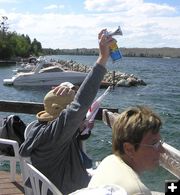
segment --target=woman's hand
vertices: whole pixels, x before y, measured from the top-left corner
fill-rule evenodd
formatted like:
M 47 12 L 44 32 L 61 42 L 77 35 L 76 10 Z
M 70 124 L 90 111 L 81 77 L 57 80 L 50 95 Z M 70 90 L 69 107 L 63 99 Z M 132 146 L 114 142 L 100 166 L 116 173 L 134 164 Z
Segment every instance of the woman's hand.
M 104 29 L 98 34 L 99 48 L 99 56 L 96 62 L 101 65 L 105 65 L 109 57 L 109 52 L 110 54 L 109 47 L 113 42 L 114 41 L 116 40 L 111 37 L 113 36 L 107 36 L 106 34 L 107 30 L 105 29 Z
M 68 95 L 74 96 L 75 94 L 75 90 L 72 89 L 66 86 L 62 86 L 60 85 L 56 87 L 53 89 L 54 94 L 61 96 L 70 96 Z

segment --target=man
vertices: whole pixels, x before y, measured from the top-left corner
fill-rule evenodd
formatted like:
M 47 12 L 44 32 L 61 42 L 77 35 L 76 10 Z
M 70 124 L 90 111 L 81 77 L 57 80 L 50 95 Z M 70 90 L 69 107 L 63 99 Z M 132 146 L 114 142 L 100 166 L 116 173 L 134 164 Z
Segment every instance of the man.
M 143 184 L 138 175 L 144 171 L 152 169 L 159 165 L 159 160 L 160 154 L 164 152 L 162 145 L 161 137 L 159 132 L 161 125 L 161 120 L 153 111 L 146 107 L 139 106 L 134 108 L 130 108 L 121 113 L 115 121 L 113 126 L 112 133 L 112 140 L 113 154 L 105 158 L 101 163 L 97 169 L 88 186 L 89 187 L 95 187 L 107 184 L 113 184 L 118 185 L 122 187 L 126 190 L 128 195 L 142 194 L 146 195 L 150 195 L 151 191 Z
M 51 180 L 59 189 L 63 194 L 67 194 L 80 188 L 86 187 L 90 179 L 84 165 L 82 153 L 80 149 L 77 137 L 79 134 L 78 129 L 81 125 L 84 118 L 97 93 L 98 89 L 106 71 L 105 66 L 109 56 L 109 46 L 114 40 L 110 37 L 106 37 L 104 34 L 105 30 L 103 30 L 98 34 L 99 44 L 99 56 L 95 65 L 82 84 L 74 97 L 74 91 L 64 86 L 56 88 L 45 96 L 44 103 L 45 110 L 37 114 L 38 120 L 33 126 L 30 131 L 27 138 L 20 149 L 20 155 L 24 157 L 30 157 L 33 165 Z M 63 96 L 65 90 L 67 95 Z

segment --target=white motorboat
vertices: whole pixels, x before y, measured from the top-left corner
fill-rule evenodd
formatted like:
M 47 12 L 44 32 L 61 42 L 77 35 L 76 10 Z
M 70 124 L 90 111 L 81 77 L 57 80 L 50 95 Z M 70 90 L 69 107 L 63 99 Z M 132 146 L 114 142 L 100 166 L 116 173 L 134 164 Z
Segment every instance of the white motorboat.
M 22 73 L 26 72 L 30 72 L 34 70 L 36 66 L 36 63 L 44 60 L 45 62 L 45 60 L 41 55 L 39 58 L 31 57 L 27 60 L 29 61 L 16 63 L 17 64 L 16 67 L 17 65 L 16 69 L 13 70 L 14 73 L 17 73 L 24 72 Z M 45 66 L 41 67 L 42 68 Z
M 26 72 L 30 72 L 34 70 L 36 65 L 32 63 L 22 63 L 20 66 L 13 70 L 14 73 Z
M 24 73 L 18 73 L 10 79 L 4 79 L 3 82 L 4 85 L 23 86 L 54 86 L 58 85 L 63 82 L 67 82 L 67 81 L 78 85 L 82 83 L 85 78 L 87 74 L 88 73 L 73 71 L 65 70 L 59 66 L 55 65 L 46 68 L 42 68 L 44 64 L 44 61 L 40 61 L 36 66 L 35 70 L 30 72 Z

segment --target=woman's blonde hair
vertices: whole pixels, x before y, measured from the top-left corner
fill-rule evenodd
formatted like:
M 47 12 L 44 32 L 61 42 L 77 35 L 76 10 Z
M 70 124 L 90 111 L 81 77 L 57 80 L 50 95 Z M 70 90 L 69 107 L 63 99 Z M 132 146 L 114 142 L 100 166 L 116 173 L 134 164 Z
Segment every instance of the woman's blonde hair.
M 160 117 L 153 112 L 150 108 L 143 106 L 138 106 L 133 108 L 129 108 L 120 114 L 114 123 L 114 124 L 112 128 L 112 142 L 113 152 L 117 154 L 124 154 L 124 152 L 123 143 L 128 142 L 134 145 L 136 150 L 137 148 L 138 150 L 138 144 L 136 143 L 140 143 L 144 135 L 150 131 L 154 134 L 158 133 L 162 124 Z

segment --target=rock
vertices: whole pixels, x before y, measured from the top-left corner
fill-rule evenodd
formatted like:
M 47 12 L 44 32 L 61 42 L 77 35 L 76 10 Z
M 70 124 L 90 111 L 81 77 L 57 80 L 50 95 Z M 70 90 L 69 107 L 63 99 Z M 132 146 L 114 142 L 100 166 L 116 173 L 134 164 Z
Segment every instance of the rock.
M 112 83 L 116 85 L 116 86 L 120 86 L 127 87 L 141 85 L 146 85 L 146 83 L 142 80 L 138 78 L 133 74 L 121 73 L 123 72 L 117 71 L 115 74 L 113 79 L 113 73 L 112 71 L 108 71 L 105 76 L 103 81 L 107 83 Z M 63 68 L 67 70 L 71 70 L 83 72 L 88 72 L 90 71 L 92 67 L 89 67 L 82 64 L 76 62 L 72 60 L 68 61 L 61 60 L 57 61 L 60 63 Z
M 119 86 L 124 87 L 129 87 L 129 82 L 127 80 L 123 79 L 122 79 L 116 83 L 116 86 L 121 87 Z

